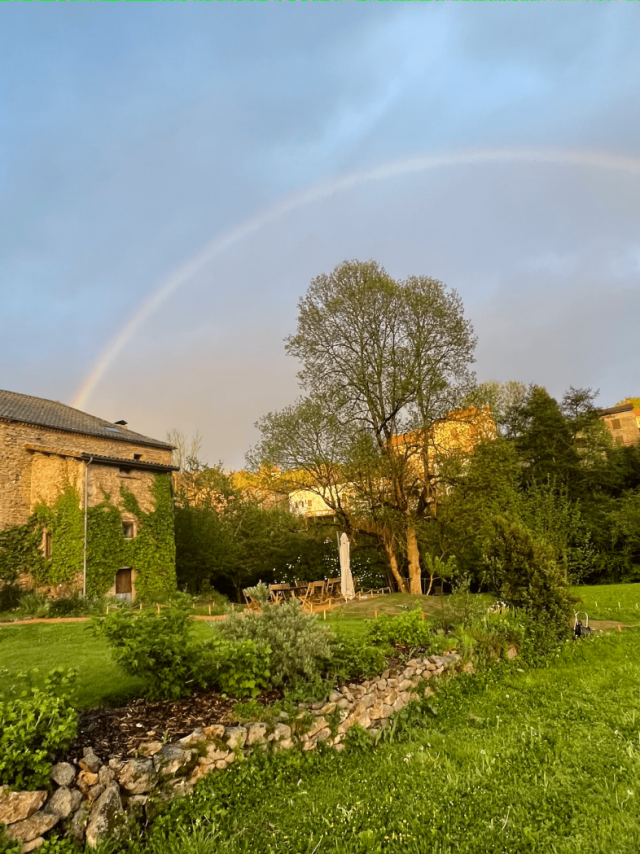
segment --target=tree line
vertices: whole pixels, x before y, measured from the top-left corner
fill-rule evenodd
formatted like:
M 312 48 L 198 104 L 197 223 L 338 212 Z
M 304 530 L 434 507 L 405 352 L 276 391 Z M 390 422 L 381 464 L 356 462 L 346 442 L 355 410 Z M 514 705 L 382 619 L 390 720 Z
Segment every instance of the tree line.
M 572 582 L 630 580 L 640 577 L 640 447 L 616 447 L 600 418 L 593 390 L 570 388 L 559 402 L 542 387 L 515 382 L 478 384 L 473 369 L 476 338 L 457 292 L 424 275 L 396 281 L 378 263 L 351 261 L 313 280 L 299 303 L 297 331 L 286 340 L 286 351 L 299 361 L 300 399 L 282 410 L 266 414 L 257 424 L 261 438 L 247 456 L 247 472 L 234 474 L 200 462 L 198 441 L 189 450 L 179 436 L 182 471 L 176 490 L 177 571 L 180 584 L 194 591 L 208 585 L 239 595 L 241 588 L 257 581 L 326 578 L 337 573 L 336 530 L 349 533 L 356 574 L 369 583 L 390 584 L 399 590 L 420 594 L 437 577 L 463 577 L 476 587 L 484 584 L 498 525 L 514 525 L 551 550 L 564 576 Z M 311 521 L 290 511 L 289 494 L 318 495 L 332 514 Z

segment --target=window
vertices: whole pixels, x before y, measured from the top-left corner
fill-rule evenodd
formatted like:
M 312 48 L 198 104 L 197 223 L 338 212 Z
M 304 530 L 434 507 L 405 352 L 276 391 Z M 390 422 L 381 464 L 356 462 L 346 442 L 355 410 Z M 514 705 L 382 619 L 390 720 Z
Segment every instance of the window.
M 142 454 L 133 454 L 133 459 L 136 460 L 141 460 L 142 458 Z
M 611 422 L 612 429 L 615 430 L 620 430 L 621 428 L 621 424 L 619 419 L 613 419 Z
M 123 534 L 125 539 L 133 539 L 135 536 L 135 527 L 134 522 L 130 521 L 123 521 L 122 524 Z
M 122 475 L 129 475 L 131 472 L 131 468 L 127 467 L 120 466 L 119 469 L 119 473 Z
M 111 432 L 120 434 L 121 432 L 120 428 L 110 425 L 104 425 L 106 430 L 110 431 Z
M 43 540 L 42 544 L 43 554 L 46 559 L 50 559 L 52 555 L 52 536 L 51 532 L 45 531 L 43 535 Z

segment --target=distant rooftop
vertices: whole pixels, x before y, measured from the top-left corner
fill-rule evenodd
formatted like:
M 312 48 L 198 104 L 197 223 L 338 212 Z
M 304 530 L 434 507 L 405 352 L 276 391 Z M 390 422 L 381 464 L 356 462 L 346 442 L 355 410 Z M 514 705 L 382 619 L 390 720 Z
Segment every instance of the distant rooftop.
M 630 411 L 634 411 L 634 407 L 632 403 L 624 403 L 613 407 L 602 409 L 600 411 L 601 415 L 610 415 L 617 414 Z
M 130 430 L 120 424 L 113 423 L 81 411 L 60 402 L 35 397 L 10 391 L 0 390 L 0 420 L 12 421 L 74 433 L 171 450 L 173 446 L 165 442 L 157 440 Z

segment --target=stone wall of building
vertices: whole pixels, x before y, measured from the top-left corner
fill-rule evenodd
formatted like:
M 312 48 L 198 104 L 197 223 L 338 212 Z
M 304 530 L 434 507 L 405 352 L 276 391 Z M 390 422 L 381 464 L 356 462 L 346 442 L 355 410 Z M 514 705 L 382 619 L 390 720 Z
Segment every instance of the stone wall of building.
M 144 461 L 171 465 L 171 451 L 134 442 L 121 441 L 27 425 L 0 421 L 0 530 L 10 525 L 24 524 L 38 500 L 51 504 L 56 499 L 66 478 L 83 494 L 84 486 L 84 462 L 72 458 L 28 449 L 27 445 L 63 452 L 96 454 L 134 460 L 136 454 Z M 92 463 L 90 467 L 90 506 L 102 500 L 102 488 L 111 493 L 114 502 L 119 495 L 119 487 L 122 482 L 132 491 L 145 511 L 151 508 L 149 486 L 153 479 L 153 472 L 131 470 L 128 474 L 119 473 L 119 468 Z

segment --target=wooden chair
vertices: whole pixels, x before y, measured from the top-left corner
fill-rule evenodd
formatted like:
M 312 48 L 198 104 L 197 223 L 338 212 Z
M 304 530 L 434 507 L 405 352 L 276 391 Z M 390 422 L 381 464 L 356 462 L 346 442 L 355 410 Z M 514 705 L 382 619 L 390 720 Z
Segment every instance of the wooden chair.
M 286 599 L 290 593 L 291 589 L 291 585 L 287 583 L 281 584 L 273 584 L 269 586 L 270 596 L 271 603 L 278 604 Z
M 339 599 L 343 598 L 341 591 L 341 578 L 335 578 L 333 579 L 328 579 L 326 583 L 326 587 L 325 594 L 328 600 L 330 604 L 332 599 Z
M 304 595 L 301 599 L 303 607 L 308 608 L 312 613 L 314 604 L 321 604 L 325 599 L 326 582 L 324 581 L 318 581 L 310 582 Z
M 249 595 L 246 589 L 241 590 L 248 610 L 255 611 L 260 611 L 261 609 L 260 605 L 253 597 Z

